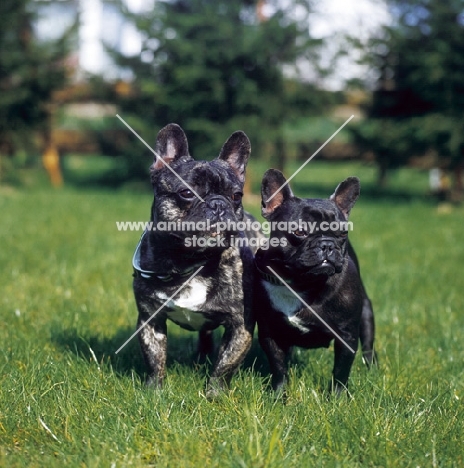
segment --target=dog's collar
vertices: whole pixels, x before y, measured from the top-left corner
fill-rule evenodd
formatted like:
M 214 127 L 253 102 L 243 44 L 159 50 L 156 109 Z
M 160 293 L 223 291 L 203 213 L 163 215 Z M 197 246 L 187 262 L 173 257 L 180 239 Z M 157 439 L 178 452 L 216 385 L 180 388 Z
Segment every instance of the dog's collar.
M 273 274 L 269 272 L 269 273 L 266 272 L 261 269 L 260 268 L 257 261 L 255 259 L 255 264 L 257 271 L 262 279 L 271 284 L 275 285 L 282 286 L 282 281 Z M 288 280 L 284 279 L 287 284 L 292 284 L 292 280 Z
M 164 282 L 168 282 L 172 280 L 176 277 L 185 277 L 191 275 L 195 271 L 195 267 L 190 268 L 175 275 L 170 274 L 166 275 L 157 275 L 154 271 L 145 270 L 140 267 L 140 255 L 141 244 L 143 239 L 147 232 L 148 231 L 144 231 L 136 247 L 133 257 L 132 261 L 133 271 L 133 277 L 138 278 L 142 278 L 149 281 L 152 280 L 158 280 Z
M 133 277 L 138 278 L 143 278 L 149 280 L 151 280 L 155 278 L 160 279 L 153 271 L 143 270 L 140 266 L 140 254 L 141 244 L 144 237 L 147 231 L 144 231 L 137 245 L 132 259 L 133 273 Z

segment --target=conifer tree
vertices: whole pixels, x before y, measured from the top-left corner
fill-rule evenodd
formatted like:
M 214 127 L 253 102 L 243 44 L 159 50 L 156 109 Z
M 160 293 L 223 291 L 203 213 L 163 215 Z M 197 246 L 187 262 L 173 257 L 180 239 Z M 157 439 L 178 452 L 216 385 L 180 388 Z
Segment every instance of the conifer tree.
M 322 42 L 311 38 L 307 20 L 311 7 L 310 1 L 287 2 L 287 7 L 282 7 L 282 2 L 243 0 L 161 0 L 156 2 L 154 11 L 137 15 L 121 8 L 126 18 L 134 23 L 144 38 L 141 55 L 128 57 L 112 51 L 112 55 L 116 63 L 133 76 L 132 92 L 118 97 L 122 116 L 134 124 L 145 137 L 154 139 L 156 130 L 170 122 L 176 122 L 184 128 L 189 138 L 194 156 L 202 160 L 214 157 L 223 141 L 235 130 L 243 129 L 252 141 L 254 157 L 259 157 L 265 150 L 281 148 L 282 124 L 299 112 L 306 115 L 316 107 L 317 99 L 309 100 L 310 93 L 317 94 L 316 87 L 301 83 L 295 74 L 291 79 L 285 76 L 284 67 L 293 67 L 299 61 L 315 56 Z M 136 166 L 129 169 L 134 173 L 138 168 L 146 173 L 146 158 L 135 161 L 136 150 L 131 146 L 126 148 L 126 154 Z M 292 81 L 294 86 L 287 85 Z

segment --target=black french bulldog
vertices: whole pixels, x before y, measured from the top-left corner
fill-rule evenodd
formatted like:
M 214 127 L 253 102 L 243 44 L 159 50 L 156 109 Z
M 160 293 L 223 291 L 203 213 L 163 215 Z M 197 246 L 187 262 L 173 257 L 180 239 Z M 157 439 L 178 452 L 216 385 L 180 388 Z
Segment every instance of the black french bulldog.
M 268 358 L 272 374 L 272 385 L 275 391 L 283 391 L 288 378 L 287 361 L 292 346 L 307 348 L 328 347 L 331 341 L 335 339 L 335 357 L 330 389 L 338 394 L 346 387 L 359 339 L 361 340 L 364 362 L 369 366 L 376 361 L 373 346 L 375 332 L 373 310 L 360 277 L 358 261 L 347 237 L 347 227 L 348 216 L 360 193 L 360 180 L 352 176 L 341 183 L 329 199 L 303 199 L 294 196 L 288 184 L 278 191 L 287 180 L 280 171 L 270 169 L 265 173 L 262 183 L 262 214 L 271 225 L 270 247 L 266 250 L 258 250 L 255 261 L 257 271 L 255 290 L 255 307 L 260 343 Z M 276 275 L 283 279 L 288 286 L 284 285 Z
M 232 236 L 240 237 L 245 234 L 233 230 L 233 226 L 219 231 L 215 229 L 216 224 L 228 221 L 237 222 L 244 218 L 242 199 L 246 165 L 250 154 L 250 141 L 242 131 L 235 132 L 225 143 L 218 157 L 210 162 L 194 160 L 189 154 L 188 142 L 184 132 L 177 124 L 169 124 L 158 133 L 155 150 L 162 160 L 156 158 L 151 168 L 151 179 L 154 190 L 154 199 L 151 211 L 151 219 L 154 229 L 145 231 L 135 252 L 133 261 L 134 277 L 133 287 L 139 315 L 137 328 L 144 326 L 138 335 L 142 352 L 148 371 L 147 384 L 157 387 L 161 386 L 164 378 L 167 348 L 167 318 L 186 329 L 200 332 L 199 351 L 205 356 L 213 347 L 211 331 L 223 325 L 224 331 L 216 362 L 207 386 L 207 397 L 214 397 L 227 386 L 251 346 L 254 323 L 252 314 L 253 252 L 247 247 L 238 247 L 231 242 Z M 184 223 L 183 227 L 190 225 L 190 230 L 164 230 L 168 224 Z M 201 267 L 201 271 L 180 291 L 176 291 Z

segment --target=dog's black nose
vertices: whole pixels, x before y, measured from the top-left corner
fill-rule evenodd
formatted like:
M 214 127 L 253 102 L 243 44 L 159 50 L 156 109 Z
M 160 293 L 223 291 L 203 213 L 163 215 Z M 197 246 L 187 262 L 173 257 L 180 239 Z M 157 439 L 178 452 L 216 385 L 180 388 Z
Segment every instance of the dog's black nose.
M 207 201 L 207 205 L 216 215 L 221 216 L 223 215 L 226 209 L 226 204 L 225 200 L 219 197 L 215 197 Z
M 333 241 L 325 239 L 319 241 L 317 245 L 326 256 L 330 256 L 333 252 L 335 245 Z

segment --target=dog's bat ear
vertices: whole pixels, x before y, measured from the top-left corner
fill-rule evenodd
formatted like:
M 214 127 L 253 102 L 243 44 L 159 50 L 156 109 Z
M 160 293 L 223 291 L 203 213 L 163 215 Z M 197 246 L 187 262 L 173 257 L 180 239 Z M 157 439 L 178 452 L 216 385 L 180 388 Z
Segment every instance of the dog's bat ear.
M 189 156 L 188 142 L 185 133 L 179 125 L 172 123 L 166 126 L 159 131 L 156 142 L 155 149 L 156 152 L 159 157 L 155 156 L 154 162 L 150 169 L 154 172 L 161 169 L 166 165 L 168 165 L 183 156 Z
M 262 215 L 266 218 L 271 214 L 286 200 L 294 196 L 282 172 L 276 169 L 270 169 L 264 174 L 261 187 L 262 207 Z
M 330 200 L 334 201 L 338 208 L 342 211 L 347 219 L 351 210 L 354 205 L 360 194 L 360 180 L 356 177 L 349 177 L 339 184 L 335 190 L 335 192 L 331 195 Z
M 245 170 L 251 151 L 251 144 L 246 134 L 241 131 L 236 131 L 228 139 L 223 146 L 218 157 L 218 159 L 222 160 L 228 163 L 243 184 L 245 180 Z

